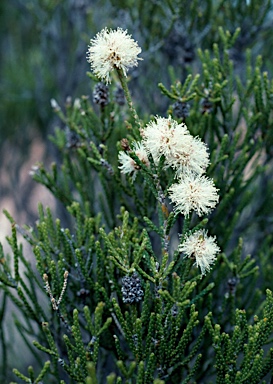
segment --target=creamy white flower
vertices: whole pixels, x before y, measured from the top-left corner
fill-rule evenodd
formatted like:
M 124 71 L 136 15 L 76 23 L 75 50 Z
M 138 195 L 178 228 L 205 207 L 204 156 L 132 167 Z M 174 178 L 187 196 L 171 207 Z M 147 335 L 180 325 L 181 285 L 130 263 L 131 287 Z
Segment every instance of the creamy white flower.
M 132 40 L 131 35 L 128 35 L 126 30 L 119 28 L 115 30 L 105 28 L 94 37 L 90 42 L 87 53 L 87 59 L 90 64 L 92 69 L 98 78 L 105 80 L 108 84 L 110 81 L 110 72 L 116 68 L 121 69 L 126 77 L 129 68 L 138 65 L 138 60 L 143 60 L 137 57 L 141 50 L 136 41 Z
M 190 135 L 185 124 L 179 124 L 174 120 L 170 117 L 168 118 L 156 117 L 156 121 L 152 121 L 147 124 L 145 128 L 141 131 L 147 151 L 151 154 L 157 165 L 162 155 L 168 158 L 172 150 L 170 141 L 174 135 L 174 131 L 178 128 L 182 135 Z
M 120 151 L 118 155 L 119 163 L 120 161 L 121 165 L 119 168 L 122 172 L 120 173 L 129 174 L 133 173 L 132 177 L 134 181 L 136 176 L 136 172 L 140 169 L 139 165 L 130 157 L 130 154 L 123 152 L 125 151 Z M 142 142 L 135 142 L 133 145 L 132 151 L 136 154 L 140 161 L 148 167 L 149 167 L 149 161 L 147 152 Z
M 183 243 L 179 247 L 179 251 L 184 253 L 186 257 L 194 257 L 196 261 L 194 265 L 197 265 L 201 270 L 201 274 L 204 275 L 206 274 L 206 271 L 209 271 L 211 267 L 209 267 L 213 264 L 217 257 L 216 255 L 220 252 L 220 249 L 216 243 L 216 237 L 207 236 L 207 231 L 202 229 L 195 232 L 191 235 L 186 237 Z
M 170 141 L 171 148 L 171 152 L 168 161 L 172 168 L 176 169 L 177 174 L 179 177 L 182 173 L 189 172 L 193 172 L 197 174 L 203 174 L 206 170 L 209 164 L 209 156 L 206 145 L 202 142 L 200 138 L 189 135 L 181 135 L 178 129 L 176 129 L 172 138 Z
M 200 175 L 196 175 L 192 173 L 185 173 L 181 178 L 178 183 L 173 184 L 168 190 L 170 198 L 175 207 L 176 212 L 180 212 L 186 216 L 188 216 L 191 211 L 195 211 L 199 217 L 208 213 L 215 207 L 218 202 L 219 198 L 217 191 L 212 179 Z
M 157 117 L 155 121 L 149 122 L 142 132 L 144 143 L 148 151 L 152 156 L 157 165 L 162 155 L 165 157 L 165 168 L 171 167 L 175 169 L 178 177 L 181 173 L 188 172 L 195 172 L 196 174 L 200 174 L 204 173 L 209 163 L 209 157 L 206 146 L 199 138 L 194 138 L 190 133 L 184 123 L 179 124 L 170 117 L 168 118 Z

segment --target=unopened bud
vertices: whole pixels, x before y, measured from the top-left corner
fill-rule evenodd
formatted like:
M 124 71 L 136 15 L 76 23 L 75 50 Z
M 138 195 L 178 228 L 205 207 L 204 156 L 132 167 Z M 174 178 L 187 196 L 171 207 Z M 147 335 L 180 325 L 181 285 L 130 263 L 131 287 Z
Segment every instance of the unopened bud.
M 128 139 L 124 138 L 123 138 L 120 143 L 121 143 L 121 146 L 124 151 L 128 151 L 131 150 Z

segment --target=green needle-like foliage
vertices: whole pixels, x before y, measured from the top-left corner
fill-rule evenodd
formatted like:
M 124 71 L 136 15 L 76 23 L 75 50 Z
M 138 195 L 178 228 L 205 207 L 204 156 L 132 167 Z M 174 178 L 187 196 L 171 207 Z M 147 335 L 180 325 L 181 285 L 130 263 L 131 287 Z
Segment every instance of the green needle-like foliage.
M 272 224 L 272 128 L 273 83 L 259 55 L 254 61 L 249 49 L 243 75 L 238 76 L 231 53 L 242 33 L 239 27 L 231 32 L 219 27 L 212 49 L 198 49 L 199 73 L 193 67 L 181 80 L 174 66 L 169 69 L 171 84 L 159 83 L 158 95 L 168 103 L 162 119 L 154 109 L 142 114 L 140 104 L 130 95 L 135 82 L 125 77 L 127 69 L 114 65 L 110 74 L 112 83 L 108 85 L 97 81 L 92 73 L 87 74 L 96 93 L 93 102 L 85 96 L 67 104 L 63 111 L 59 106 L 54 108 L 65 129 L 59 127 L 50 138 L 59 151 L 59 159 L 49 167 L 39 162 L 33 170 L 33 178 L 48 189 L 64 208 L 67 218 L 58 218 L 54 210 L 39 203 L 37 223 L 22 227 L 6 212 L 11 225 L 11 235 L 6 238 L 12 253 L 7 256 L 0 246 L 0 289 L 3 293 L 0 315 L 0 325 L 4 323 L 8 299 L 16 308 L 14 319 L 25 346 L 34 356 L 36 366 L 23 373 L 16 368 L 12 371 L 22 382 L 109 384 L 248 383 L 259 383 L 270 379 L 273 367 Z M 190 4 L 189 15 L 197 14 L 201 25 L 209 13 L 216 15 L 214 3 L 209 1 L 205 6 Z M 158 19 L 149 20 L 141 12 L 142 2 L 137 1 L 138 11 L 144 26 L 151 22 L 151 30 L 159 32 L 157 44 L 164 38 L 160 31 Z M 168 1 L 167 6 L 171 19 L 171 29 L 178 17 L 183 16 L 181 3 Z M 191 155 L 201 162 L 207 153 L 209 159 L 201 171 L 190 168 Z M 115 81 L 123 88 L 124 103 L 120 105 L 115 100 Z M 2 329 L 0 335 L 3 353 L 2 363 L 7 364 L 7 340 Z M 184 188 L 175 203 L 175 186 L 182 187 L 190 176 L 188 190 Z M 238 10 L 240 2 L 227 2 L 227 12 Z M 257 17 L 262 22 L 268 9 L 265 1 Z M 34 260 L 20 243 L 19 235 L 28 243 Z M 149 148 L 148 131 L 155 126 L 156 130 Z M 258 10 L 251 0 L 248 10 L 250 15 Z M 151 44 L 149 35 L 144 35 L 144 49 Z M 161 12 L 152 1 L 149 9 Z M 205 182 L 212 183 L 203 188 Z

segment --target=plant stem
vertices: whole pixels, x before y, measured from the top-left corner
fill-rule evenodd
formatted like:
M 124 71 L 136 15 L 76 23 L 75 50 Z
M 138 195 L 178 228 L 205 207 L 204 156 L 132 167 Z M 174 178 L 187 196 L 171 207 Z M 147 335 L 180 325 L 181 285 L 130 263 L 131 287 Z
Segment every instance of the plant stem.
M 126 78 L 122 70 L 123 69 L 116 68 L 119 79 L 122 87 L 130 110 L 133 118 L 135 122 L 139 129 L 143 128 L 142 127 L 139 117 L 133 105 L 132 99 L 130 93 L 127 83 Z

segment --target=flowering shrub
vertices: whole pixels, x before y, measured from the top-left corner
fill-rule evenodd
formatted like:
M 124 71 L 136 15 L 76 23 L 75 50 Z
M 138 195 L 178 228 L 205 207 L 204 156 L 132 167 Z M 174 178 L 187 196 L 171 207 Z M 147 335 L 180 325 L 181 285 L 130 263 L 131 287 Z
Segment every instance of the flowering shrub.
M 262 71 L 260 57 L 253 70 L 249 62 L 246 82 L 234 78 L 230 49 L 239 33 L 232 34 L 220 30 L 222 48 L 215 44 L 213 58 L 206 52 L 198 52 L 204 70 L 198 75 L 189 74 L 183 83 L 176 81 L 169 90 L 159 83 L 162 94 L 168 97 L 170 105 L 165 117 L 156 115 L 140 118 L 128 87 L 129 69 L 137 65 L 141 48 L 123 29 L 109 30 L 105 28 L 92 39 L 87 52 L 92 71 L 88 74 L 94 84 L 93 103 L 85 96 L 68 105 L 64 112 L 53 99 L 52 106 L 67 129 L 57 129 L 53 140 L 62 155 L 62 164 L 47 171 L 41 162 L 33 167 L 31 173 L 34 179 L 46 186 L 65 207 L 72 221 L 65 228 L 60 219 L 54 218 L 50 209 L 39 206 L 39 219 L 34 227 L 21 227 L 6 213 L 12 224 L 12 236 L 8 239 L 15 260 L 12 267 L 1 250 L 1 289 L 18 307 L 24 323 L 20 323 L 21 335 L 31 335 L 41 370 L 37 375 L 31 366 L 26 374 L 14 369 L 14 373 L 25 382 L 38 382 L 117 383 L 155 384 L 200 382 L 233 383 L 258 383 L 269 378 L 273 367 L 273 297 L 270 288 L 272 268 L 271 258 L 271 234 L 264 231 L 272 184 L 267 175 L 271 159 L 272 141 L 270 136 L 264 146 L 265 127 L 272 127 L 272 105 L 273 85 Z M 18 243 L 17 232 L 21 233 L 32 247 L 36 262 L 36 269 L 31 266 Z M 247 242 L 247 251 L 254 250 L 254 257 L 247 253 L 242 242 Z M 261 180 L 265 192 L 260 198 Z M 49 360 L 43 362 L 45 354 Z

